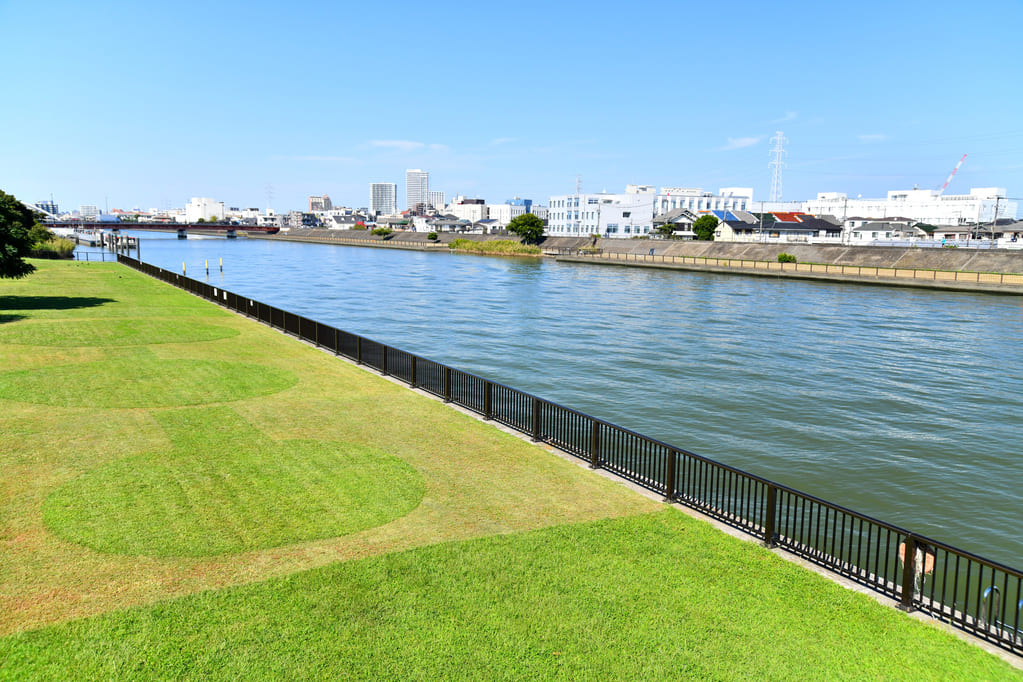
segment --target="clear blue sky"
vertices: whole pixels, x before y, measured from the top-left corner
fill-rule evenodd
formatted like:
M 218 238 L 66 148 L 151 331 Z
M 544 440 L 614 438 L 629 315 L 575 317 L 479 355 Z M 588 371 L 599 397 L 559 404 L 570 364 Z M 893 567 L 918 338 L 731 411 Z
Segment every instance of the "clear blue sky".
M 525 0 L 517 3 L 252 1 L 248 2 L 52 2 L 0 0 L 0 49 L 4 97 L 0 103 L 0 188 L 32 202 L 52 195 L 63 209 L 90 203 L 111 208 L 181 207 L 193 196 L 210 196 L 234 206 L 265 206 L 268 183 L 278 210 L 304 208 L 307 195 L 328 193 L 337 205 L 366 206 L 369 182 L 396 182 L 403 203 L 405 168 L 422 168 L 431 172 L 431 188 L 501 202 L 515 195 L 546 203 L 548 195 L 573 192 L 578 173 L 585 191 L 622 191 L 626 183 L 698 187 L 751 186 L 758 200 L 770 191 L 769 138 L 780 129 L 788 139 L 783 199 L 806 199 L 823 190 L 882 197 L 888 189 L 938 188 L 964 152 L 969 155 L 947 192 L 966 192 L 971 187 L 1006 186 L 1009 196 L 1023 197 L 1023 104 L 1021 95 L 1023 2 L 1003 0 L 974 4 L 942 2 L 569 2 Z

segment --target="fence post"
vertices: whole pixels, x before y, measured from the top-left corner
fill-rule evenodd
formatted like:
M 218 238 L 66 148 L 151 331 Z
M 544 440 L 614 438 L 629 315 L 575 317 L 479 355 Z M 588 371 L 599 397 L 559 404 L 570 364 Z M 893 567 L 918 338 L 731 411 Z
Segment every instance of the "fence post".
M 493 385 L 489 380 L 484 380 L 484 419 L 488 421 L 492 419 L 492 401 Z
M 411 369 L 410 388 L 416 388 L 417 384 L 417 356 L 413 355 L 411 358 Z
M 381 344 L 381 374 L 385 376 L 388 374 L 387 354 L 388 346 Z
M 591 453 L 590 468 L 595 469 L 599 468 L 599 452 L 600 422 L 593 420 L 591 430 L 590 455 Z
M 451 368 L 446 366 L 445 365 L 444 372 L 444 402 L 451 402 Z
M 362 337 L 357 335 L 356 340 L 356 358 L 357 364 L 362 364 Z
M 531 439 L 534 441 L 541 441 L 540 404 L 540 398 L 533 396 L 532 423 L 532 430 Z
M 900 604 L 896 607 L 907 612 L 913 611 L 913 606 L 915 587 L 915 577 L 916 569 L 915 564 L 917 543 L 915 537 L 908 534 L 903 546 L 903 568 L 901 582 L 901 587 L 902 591 Z
M 764 528 L 764 546 L 770 548 L 775 546 L 777 507 L 777 488 L 771 484 L 767 484 L 767 493 Z
M 665 487 L 665 493 L 664 502 L 673 502 L 677 493 L 676 486 L 676 482 L 677 462 L 679 453 L 676 449 L 671 449 L 668 457 Z

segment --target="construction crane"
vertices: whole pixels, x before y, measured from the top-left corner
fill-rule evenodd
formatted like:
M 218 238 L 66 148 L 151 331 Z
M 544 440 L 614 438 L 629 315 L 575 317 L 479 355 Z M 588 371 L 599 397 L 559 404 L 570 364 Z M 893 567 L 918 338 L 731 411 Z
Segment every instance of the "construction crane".
M 949 184 L 967 156 L 967 154 L 964 154 L 950 174 L 938 192 L 936 196 L 941 196 Z

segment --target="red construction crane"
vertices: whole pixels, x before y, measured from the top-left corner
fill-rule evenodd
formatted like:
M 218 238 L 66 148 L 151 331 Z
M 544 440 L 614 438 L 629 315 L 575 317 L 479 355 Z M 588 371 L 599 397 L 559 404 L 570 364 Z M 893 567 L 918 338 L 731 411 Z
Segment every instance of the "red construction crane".
M 938 196 L 941 196 L 949 184 L 967 156 L 967 154 L 964 154 L 950 174 L 944 184 L 938 192 Z

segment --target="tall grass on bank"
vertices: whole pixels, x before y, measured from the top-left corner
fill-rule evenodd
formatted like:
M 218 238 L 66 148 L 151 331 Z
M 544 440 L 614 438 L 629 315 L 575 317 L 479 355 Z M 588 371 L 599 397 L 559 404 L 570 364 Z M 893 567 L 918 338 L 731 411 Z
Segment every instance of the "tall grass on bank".
M 526 245 L 514 240 L 498 240 L 476 241 L 461 238 L 450 241 L 449 248 L 453 250 L 484 254 L 505 255 L 523 255 L 536 256 L 541 254 L 541 248 L 534 246 Z
M 55 237 L 37 243 L 32 247 L 31 257 L 35 258 L 54 259 L 71 259 L 76 245 L 72 240 L 62 238 Z

